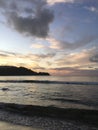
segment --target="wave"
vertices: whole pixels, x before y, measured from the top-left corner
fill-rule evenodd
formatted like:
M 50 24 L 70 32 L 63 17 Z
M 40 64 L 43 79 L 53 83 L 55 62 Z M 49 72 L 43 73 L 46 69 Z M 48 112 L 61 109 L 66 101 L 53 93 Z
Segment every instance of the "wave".
M 98 107 L 98 103 L 96 103 L 89 101 L 91 102 L 88 101 L 76 99 L 66 98 L 49 98 L 49 100 L 52 100 L 53 102 L 53 100 L 62 102 L 63 103 L 70 103 L 75 105 L 76 104 L 81 105 L 85 105 L 89 107 L 93 107 L 94 106 Z
M 98 82 L 80 82 L 76 81 L 78 82 L 74 81 L 56 81 L 42 80 L 0 80 L 0 83 L 35 83 L 48 84 L 67 84 L 80 85 L 98 85 Z
M 41 106 L 25 105 L 21 104 L 7 103 L 0 103 L 0 111 L 4 111 L 17 114 L 22 115 L 23 115 L 31 117 L 37 116 L 38 117 L 46 117 L 60 119 L 67 120 L 65 119 L 72 120 L 81 121 L 86 123 L 95 124 L 93 125 L 98 125 L 98 110 L 89 109 L 88 111 L 88 109 L 84 109 L 70 108 L 59 108 L 51 106 Z

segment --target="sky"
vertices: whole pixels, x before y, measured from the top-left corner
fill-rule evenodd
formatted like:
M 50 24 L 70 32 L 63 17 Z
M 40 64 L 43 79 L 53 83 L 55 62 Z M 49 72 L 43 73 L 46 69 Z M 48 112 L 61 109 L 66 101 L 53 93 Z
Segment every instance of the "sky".
M 48 72 L 52 75 L 65 75 L 70 76 L 74 75 L 79 76 L 98 76 L 98 0 L 0 0 L 0 65 L 21 66 L 26 67 L 33 70 L 37 72 L 41 71 Z

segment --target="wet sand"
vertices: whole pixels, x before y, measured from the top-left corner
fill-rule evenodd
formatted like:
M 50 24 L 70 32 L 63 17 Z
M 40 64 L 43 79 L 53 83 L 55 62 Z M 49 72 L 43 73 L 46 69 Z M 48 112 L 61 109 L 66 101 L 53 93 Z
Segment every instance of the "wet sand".
M 0 126 L 0 130 L 98 130 L 98 127 L 87 125 L 74 121 L 72 123 L 72 121 L 57 119 L 50 118 L 44 117 L 39 117 L 35 116 L 31 117 L 29 116 L 23 115 L 12 113 L 5 111 L 1 111 L 0 109 L 0 121 L 1 119 Z
M 7 103 L 0 103 L 0 130 L 3 128 L 3 130 L 40 130 L 98 130 L 98 111 L 96 110 L 91 110 L 67 109 L 51 107 L 36 106 L 28 105 L 23 105 Z
M 17 125 L 10 123 L 2 121 L 0 121 L 0 130 L 40 130 L 42 129 L 28 127 L 28 126 Z

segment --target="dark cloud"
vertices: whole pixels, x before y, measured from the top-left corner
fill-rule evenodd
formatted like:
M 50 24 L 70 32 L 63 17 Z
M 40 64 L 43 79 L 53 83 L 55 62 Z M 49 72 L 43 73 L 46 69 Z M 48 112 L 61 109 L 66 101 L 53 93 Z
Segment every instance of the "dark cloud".
M 9 6 L 11 8 L 9 9 L 16 10 L 18 11 L 18 7 L 15 1 L 12 1 Z
M 16 13 L 11 13 L 8 18 L 8 20 L 11 26 L 12 25 L 15 29 L 15 30 L 19 31 L 18 32 L 32 36 L 45 37 L 48 35 L 49 27 L 49 23 L 52 22 L 53 18 L 53 15 L 50 10 L 46 9 L 43 9 L 35 18 L 28 17 L 24 17 L 20 16 Z
M 94 55 L 90 58 L 91 63 L 92 62 L 98 62 L 98 54 L 96 54 Z
M 15 1 L 11 0 L 7 1 L 0 0 L 0 8 L 3 8 L 4 12 L 2 13 L 5 14 L 5 17 L 7 21 L 7 25 L 8 24 L 17 31 L 23 34 L 25 34 L 31 36 L 35 36 L 44 38 L 48 36 L 49 29 L 49 25 L 53 20 L 54 16 L 53 12 L 49 9 L 45 0 L 27 0 L 29 1 L 25 0 L 19 0 Z
M 97 36 L 85 36 L 87 37 L 83 37 L 82 39 L 77 40 L 77 41 L 72 43 L 64 41 L 60 41 L 60 44 L 62 45 L 60 45 L 62 49 L 77 49 L 78 48 L 86 46 L 84 45 L 90 44 L 90 43 L 98 38 Z
M 6 7 L 4 6 L 6 5 L 4 0 L 0 0 L 0 8 Z
M 26 8 L 24 9 L 26 13 L 31 14 L 34 10 L 30 8 Z

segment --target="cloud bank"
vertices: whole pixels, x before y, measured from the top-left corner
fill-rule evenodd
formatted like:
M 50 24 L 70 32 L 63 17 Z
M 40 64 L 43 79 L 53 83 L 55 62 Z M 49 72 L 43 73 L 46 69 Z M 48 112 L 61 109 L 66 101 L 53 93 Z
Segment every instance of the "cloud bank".
M 35 68 L 38 71 L 47 71 L 52 74 L 57 75 L 86 75 L 84 76 L 91 75 L 97 75 L 98 77 L 98 54 L 96 48 L 91 48 L 93 49 L 86 50 L 80 51 L 82 52 L 77 52 L 68 54 L 62 53 L 59 58 L 58 54 L 57 56 L 57 53 L 38 54 L 29 53 L 27 54 L 16 53 L 4 51 L 0 50 L 0 65 L 14 65 L 27 67 L 34 70 Z

